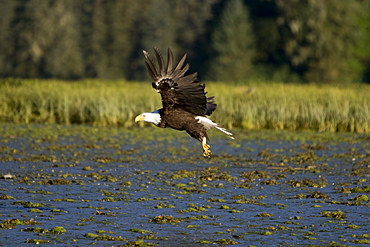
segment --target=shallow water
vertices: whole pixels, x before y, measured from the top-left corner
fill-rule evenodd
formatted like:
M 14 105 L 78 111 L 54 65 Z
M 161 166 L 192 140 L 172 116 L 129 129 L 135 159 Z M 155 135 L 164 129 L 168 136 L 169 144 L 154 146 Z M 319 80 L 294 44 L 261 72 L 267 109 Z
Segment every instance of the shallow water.
M 369 218 L 370 194 L 370 136 L 358 134 L 340 134 L 309 132 L 251 131 L 233 130 L 237 140 L 232 141 L 214 131 L 210 132 L 213 157 L 207 160 L 202 157 L 200 144 L 183 133 L 151 127 L 138 129 L 102 128 L 86 126 L 29 125 L 1 124 L 0 132 L 0 246 L 22 246 L 32 243 L 81 246 L 88 244 L 103 246 L 134 245 L 184 246 L 195 245 L 204 246 L 222 244 L 267 246 L 326 245 L 363 246 L 370 243 Z M 58 233 L 51 232 L 54 227 L 63 227 L 66 232 Z

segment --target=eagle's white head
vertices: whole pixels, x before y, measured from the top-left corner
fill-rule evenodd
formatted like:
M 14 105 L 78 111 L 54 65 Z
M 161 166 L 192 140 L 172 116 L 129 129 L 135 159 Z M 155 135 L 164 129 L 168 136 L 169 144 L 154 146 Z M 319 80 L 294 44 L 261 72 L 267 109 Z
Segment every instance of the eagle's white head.
M 151 112 L 143 113 L 139 115 L 135 118 L 135 122 L 143 121 L 151 123 L 158 126 L 161 121 L 161 117 L 158 110 L 155 111 Z

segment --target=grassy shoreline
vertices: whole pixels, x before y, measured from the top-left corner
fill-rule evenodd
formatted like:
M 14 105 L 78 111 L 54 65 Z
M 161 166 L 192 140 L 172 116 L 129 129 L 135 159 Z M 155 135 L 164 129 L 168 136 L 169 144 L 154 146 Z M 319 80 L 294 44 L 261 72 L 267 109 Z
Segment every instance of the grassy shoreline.
M 315 130 L 320 131 L 370 133 L 370 85 L 364 84 L 340 85 L 342 86 L 308 84 L 258 83 L 247 85 L 237 85 L 229 83 L 222 83 L 206 82 L 209 96 L 216 96 L 216 101 L 218 108 L 211 118 L 225 128 L 292 130 Z M 152 111 L 161 107 L 160 95 L 152 91 L 150 83 L 118 81 L 88 80 L 77 81 L 4 79 L 0 83 L 0 122 L 33 123 L 87 124 L 98 126 L 117 126 L 130 127 L 135 125 L 133 120 L 136 115 L 146 111 Z

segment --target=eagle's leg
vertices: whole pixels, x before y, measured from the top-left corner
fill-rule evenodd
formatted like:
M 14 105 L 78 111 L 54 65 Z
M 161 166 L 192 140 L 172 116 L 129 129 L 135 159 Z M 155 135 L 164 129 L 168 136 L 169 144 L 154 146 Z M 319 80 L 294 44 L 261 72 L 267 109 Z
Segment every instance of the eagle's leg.
M 210 158 L 211 156 L 210 144 L 209 146 L 206 142 L 206 137 L 203 137 L 202 140 L 203 156 L 206 158 Z

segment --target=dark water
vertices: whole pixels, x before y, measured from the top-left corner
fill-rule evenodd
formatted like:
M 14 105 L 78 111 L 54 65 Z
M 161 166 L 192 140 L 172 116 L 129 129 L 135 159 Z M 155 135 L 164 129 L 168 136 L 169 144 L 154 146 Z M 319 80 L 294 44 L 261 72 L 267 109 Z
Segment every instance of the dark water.
M 370 243 L 369 219 L 370 175 L 370 137 L 359 134 L 331 134 L 307 132 L 298 133 L 269 131 L 248 132 L 235 130 L 236 141 L 231 141 L 215 132 L 211 132 L 213 157 L 209 159 L 202 158 L 200 144 L 183 133 L 152 128 L 136 129 L 110 128 L 98 128 L 85 126 L 49 126 L 35 125 L 29 126 L 8 124 L 0 126 L 0 177 L 0 246 L 26 246 L 38 241 L 42 246 L 51 244 L 81 246 L 91 244 L 102 246 L 137 245 L 180 246 L 230 244 L 242 246 L 304 246 L 323 245 L 364 246 Z M 53 227 L 64 227 L 65 233 L 52 232 Z M 38 233 L 36 227 L 50 231 Z

